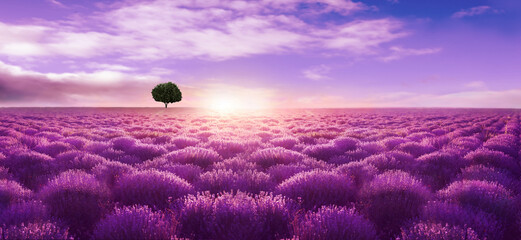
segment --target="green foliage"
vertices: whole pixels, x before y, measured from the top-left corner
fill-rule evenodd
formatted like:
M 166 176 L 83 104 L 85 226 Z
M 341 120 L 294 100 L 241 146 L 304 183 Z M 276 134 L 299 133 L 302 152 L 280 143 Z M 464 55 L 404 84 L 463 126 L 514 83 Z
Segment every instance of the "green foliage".
M 166 83 L 158 84 L 152 91 L 152 95 L 155 101 L 164 103 L 166 108 L 168 103 L 172 103 L 181 101 L 182 97 L 182 94 L 177 85 L 171 82 Z

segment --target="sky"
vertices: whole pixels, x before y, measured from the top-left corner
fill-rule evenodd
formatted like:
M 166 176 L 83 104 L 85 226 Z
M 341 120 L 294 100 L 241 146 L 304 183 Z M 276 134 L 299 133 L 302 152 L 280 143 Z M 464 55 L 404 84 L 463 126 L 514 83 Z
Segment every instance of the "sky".
M 245 108 L 435 107 L 521 108 L 521 0 L 443 0 L 429 1 L 407 0 L 255 0 L 120 0 L 0 0 L 0 107 L 164 107 L 152 99 L 150 92 L 156 84 L 170 81 L 176 83 L 183 93 L 183 100 L 172 106 L 185 107 L 210 107 L 221 104 Z

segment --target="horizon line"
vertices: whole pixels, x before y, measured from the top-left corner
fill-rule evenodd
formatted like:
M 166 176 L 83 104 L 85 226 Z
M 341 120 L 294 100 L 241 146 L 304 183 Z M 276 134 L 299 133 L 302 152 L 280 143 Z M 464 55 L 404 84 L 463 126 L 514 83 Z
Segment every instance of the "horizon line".
M 302 110 L 315 109 L 327 109 L 331 110 L 338 109 L 469 109 L 498 110 L 521 110 L 521 108 L 509 108 L 497 107 L 493 108 L 487 107 L 381 107 L 375 106 L 377 107 L 283 107 L 261 108 L 253 108 L 249 109 L 245 108 L 238 108 L 234 110 L 239 111 L 262 110 L 272 110 L 293 109 L 297 110 L 302 109 Z M 70 106 L 51 106 L 41 107 L 37 106 L 23 107 L 4 107 L 0 106 L 0 109 L 39 109 L 46 108 L 67 109 L 65 108 L 74 109 L 82 109 L 86 108 L 93 109 L 112 109 L 116 108 L 127 109 L 163 109 L 167 110 L 172 109 L 195 109 L 214 110 L 207 107 L 172 107 L 168 108 L 160 107 L 138 107 L 106 106 L 101 107 L 91 106 L 84 107 Z

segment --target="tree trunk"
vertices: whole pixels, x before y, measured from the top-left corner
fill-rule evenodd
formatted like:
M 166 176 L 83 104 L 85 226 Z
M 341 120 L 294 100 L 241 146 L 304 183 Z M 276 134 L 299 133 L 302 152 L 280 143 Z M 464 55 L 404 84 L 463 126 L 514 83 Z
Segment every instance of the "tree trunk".
M 169 103 L 165 103 L 165 108 L 167 108 L 167 104 Z

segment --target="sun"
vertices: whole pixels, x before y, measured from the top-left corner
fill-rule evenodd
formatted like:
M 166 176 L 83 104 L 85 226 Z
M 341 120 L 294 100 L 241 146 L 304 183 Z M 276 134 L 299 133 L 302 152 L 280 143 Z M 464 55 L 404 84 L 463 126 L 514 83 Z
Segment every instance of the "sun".
M 238 112 L 249 111 L 254 111 L 267 108 L 268 106 L 262 98 L 258 98 L 253 95 L 242 95 L 235 93 L 237 94 L 223 95 L 215 95 L 208 98 L 206 106 L 210 110 L 217 113 L 222 114 L 233 114 Z
M 238 109 L 242 108 L 238 102 L 237 99 L 235 99 L 228 97 L 221 97 L 213 99 L 210 108 L 218 112 L 224 113 L 228 113 L 236 111 Z

